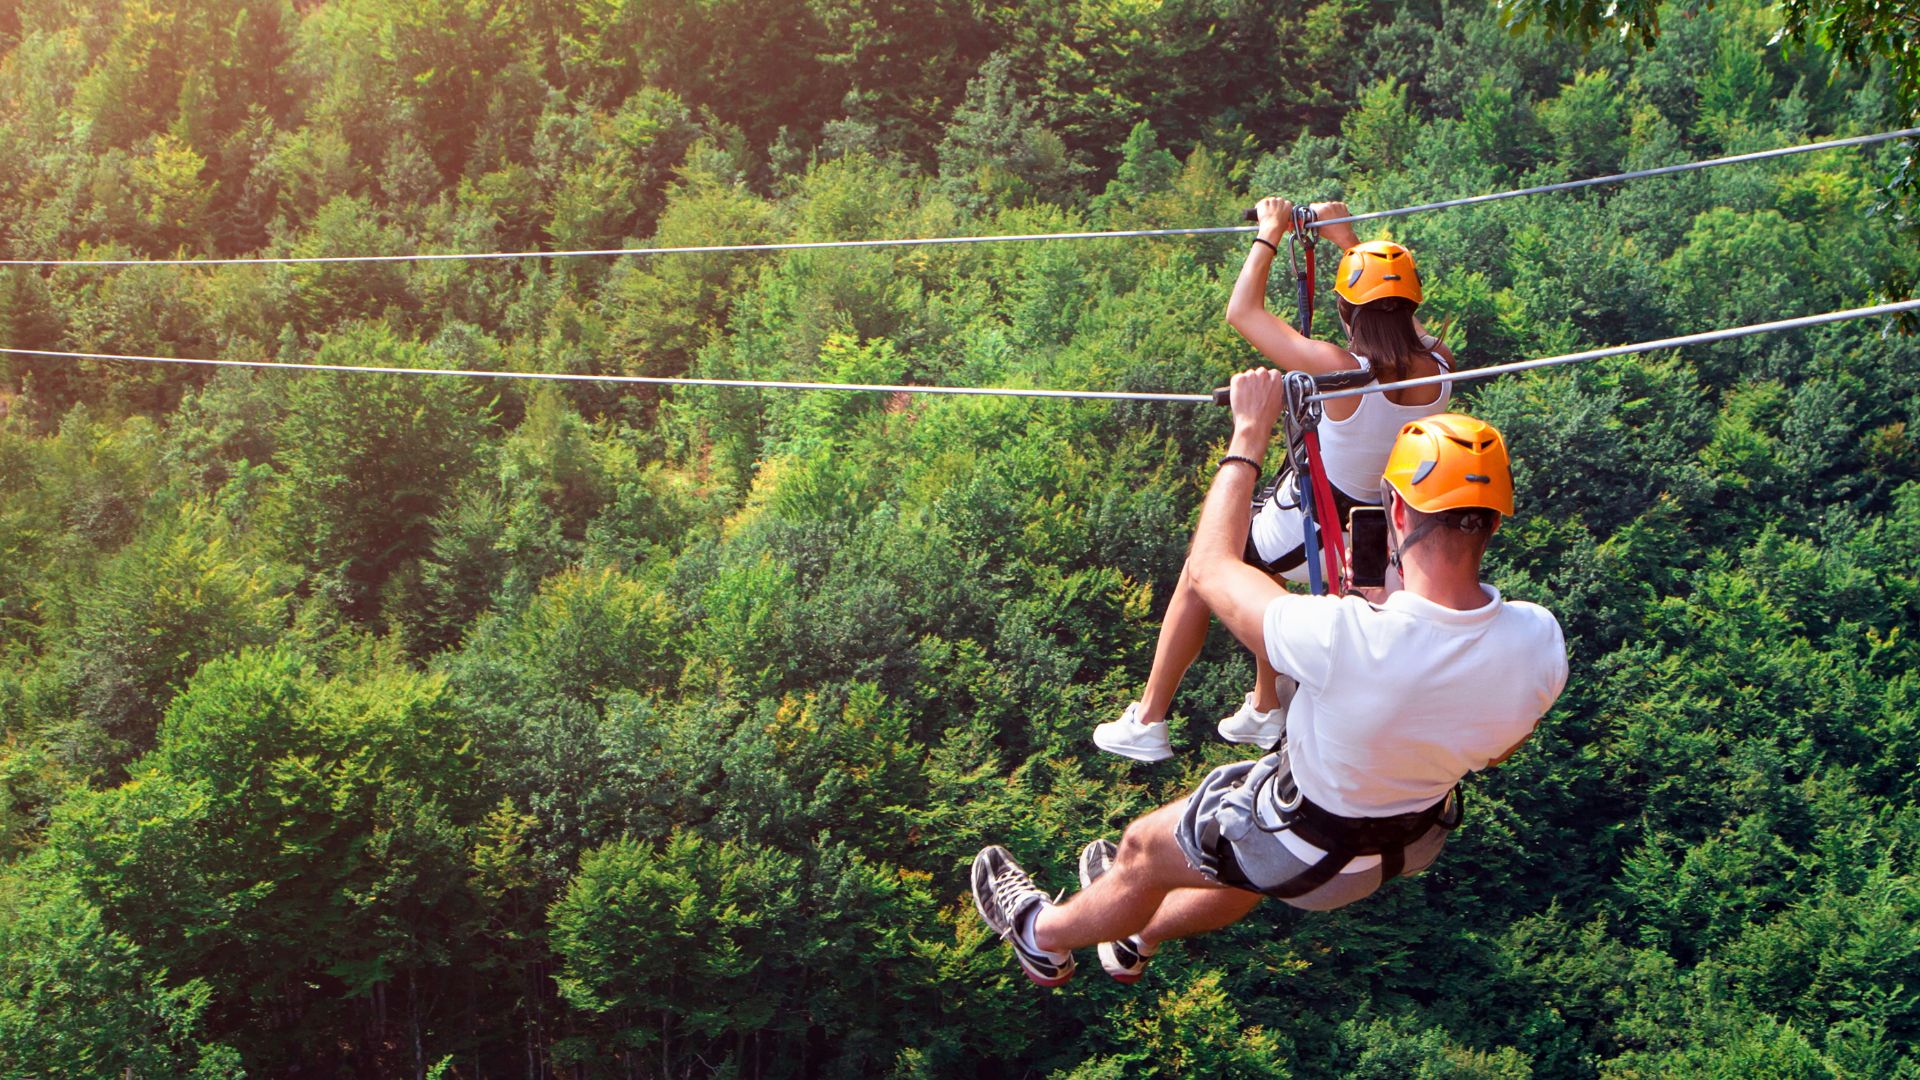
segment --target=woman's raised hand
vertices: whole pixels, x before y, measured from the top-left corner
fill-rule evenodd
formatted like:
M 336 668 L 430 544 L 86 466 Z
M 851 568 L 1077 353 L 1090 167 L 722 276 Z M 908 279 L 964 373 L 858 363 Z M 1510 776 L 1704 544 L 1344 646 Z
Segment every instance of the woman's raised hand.
M 1265 197 L 1256 204 L 1255 211 L 1259 227 L 1258 236 L 1271 242 L 1285 236 L 1292 228 L 1294 206 L 1290 200 L 1280 197 Z
M 1320 237 L 1334 243 L 1343 251 L 1348 250 L 1360 243 L 1351 223 L 1343 223 L 1318 227 Z M 1352 213 L 1343 201 L 1329 201 L 1310 205 L 1315 217 L 1322 220 L 1348 217 Z

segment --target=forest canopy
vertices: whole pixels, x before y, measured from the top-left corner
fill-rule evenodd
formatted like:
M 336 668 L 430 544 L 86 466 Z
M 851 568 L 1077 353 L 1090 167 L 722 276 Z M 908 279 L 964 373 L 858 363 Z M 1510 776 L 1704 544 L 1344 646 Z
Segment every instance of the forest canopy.
M 1459 406 L 1500 425 L 1515 454 L 1519 509 L 1492 546 L 1490 583 L 1556 612 L 1573 654 L 1569 690 L 1518 757 L 1469 781 L 1467 821 L 1434 869 L 1332 914 L 1266 907 L 1230 930 L 1166 948 L 1136 988 L 1087 974 L 1055 995 L 1030 989 L 969 908 L 965 864 L 985 842 L 1008 844 L 1050 890 L 1070 887 L 1074 852 L 1238 754 L 1209 735 L 1252 675 L 1245 652 L 1217 633 L 1176 700 L 1174 760 L 1145 768 L 1096 752 L 1088 738 L 1140 685 L 1227 418 L 1187 405 L 758 392 L 142 365 L 0 355 L 0 1072 L 10 1076 L 1455 1077 L 1920 1077 L 1920 340 L 1862 321 L 1463 386 Z M 1836 38 L 1822 4 L 1627 5 L 1652 31 L 1559 36 L 1480 0 L 977 5 L 938 1 L 0 0 L 0 258 L 21 260 L 452 253 L 1232 225 L 1255 196 L 1347 200 L 1357 212 L 1899 127 L 1914 113 L 1910 38 Z M 1256 360 L 1221 317 L 1245 236 L 652 257 L 353 264 L 0 268 L 0 345 L 14 348 L 406 368 L 1203 392 Z M 1920 258 L 1897 181 L 1910 150 L 1887 143 L 1373 223 L 1421 259 L 1427 319 L 1468 368 L 1848 307 L 1915 280 Z

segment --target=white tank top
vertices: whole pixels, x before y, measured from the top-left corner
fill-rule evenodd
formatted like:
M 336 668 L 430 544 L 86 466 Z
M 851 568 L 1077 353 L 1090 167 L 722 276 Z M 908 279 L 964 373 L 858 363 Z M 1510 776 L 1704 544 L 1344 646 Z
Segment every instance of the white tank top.
M 1398 433 L 1407 422 L 1445 411 L 1451 400 L 1451 381 L 1438 384 L 1439 392 L 1433 402 L 1417 405 L 1399 405 L 1388 399 L 1387 393 L 1373 393 L 1362 396 L 1356 409 L 1346 420 L 1322 419 L 1318 429 L 1324 468 L 1331 483 L 1357 501 L 1372 504 L 1380 502 L 1382 476 Z M 1451 374 L 1446 359 L 1436 351 L 1430 353 L 1442 374 Z M 1368 358 L 1354 354 L 1362 370 L 1372 370 Z M 1377 378 L 1365 385 L 1379 385 Z

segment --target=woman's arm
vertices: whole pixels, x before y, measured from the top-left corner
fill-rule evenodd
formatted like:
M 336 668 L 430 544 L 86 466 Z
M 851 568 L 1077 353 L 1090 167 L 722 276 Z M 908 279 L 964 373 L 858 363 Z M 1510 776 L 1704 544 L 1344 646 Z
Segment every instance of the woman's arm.
M 1227 321 L 1271 363 L 1286 370 L 1322 374 L 1348 370 L 1357 366 L 1350 354 L 1337 346 L 1306 337 L 1267 310 L 1265 304 L 1266 285 L 1279 245 L 1291 228 L 1293 206 L 1288 200 L 1269 196 L 1257 205 L 1260 242 L 1253 243 L 1231 294 L 1226 313 Z
M 1439 336 L 1430 333 L 1422 321 L 1416 316 L 1413 321 L 1415 333 L 1420 337 L 1422 347 L 1431 351 L 1437 351 L 1445 361 L 1449 370 L 1455 367 L 1454 355 L 1450 349 Z

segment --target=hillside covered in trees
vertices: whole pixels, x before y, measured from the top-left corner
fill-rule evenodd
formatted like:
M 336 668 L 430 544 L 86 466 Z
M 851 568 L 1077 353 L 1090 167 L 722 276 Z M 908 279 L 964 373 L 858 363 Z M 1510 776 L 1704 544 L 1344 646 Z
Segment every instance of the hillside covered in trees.
M 13 1076 L 867 1077 L 1920 1077 L 1920 340 L 1863 321 L 1478 383 L 1461 406 L 1502 426 L 1518 457 L 1519 513 L 1495 542 L 1493 584 L 1557 612 L 1573 653 L 1569 691 L 1515 760 L 1469 782 L 1468 820 L 1434 870 L 1330 915 L 1267 906 L 1231 930 L 1166 948 L 1134 988 L 1087 969 L 1058 993 L 1032 989 L 971 911 L 964 867 L 984 842 L 1006 843 L 1053 890 L 1071 886 L 1074 853 L 1240 752 L 1209 737 L 1249 680 L 1248 658 L 1218 633 L 1177 701 L 1174 761 L 1143 768 L 1094 750 L 1088 736 L 1137 690 L 1227 418 L 1202 406 L 764 392 L 213 369 L 0 356 L 0 1070 Z M 938 0 L 0 0 L 0 259 L 473 252 L 1225 225 L 1263 193 L 1378 208 L 1897 127 L 1908 109 L 1886 67 L 1774 43 L 1781 13 L 1751 0 L 1668 8 L 1648 43 L 1515 33 L 1478 0 L 969 5 Z M 1221 316 L 1245 236 L 606 259 L 0 270 L 0 347 L 327 364 L 1199 392 L 1255 360 Z M 1908 151 L 1891 143 L 1394 220 L 1428 279 L 1426 315 L 1469 367 L 1853 306 L 1920 270 L 1920 252 L 1882 189 Z

